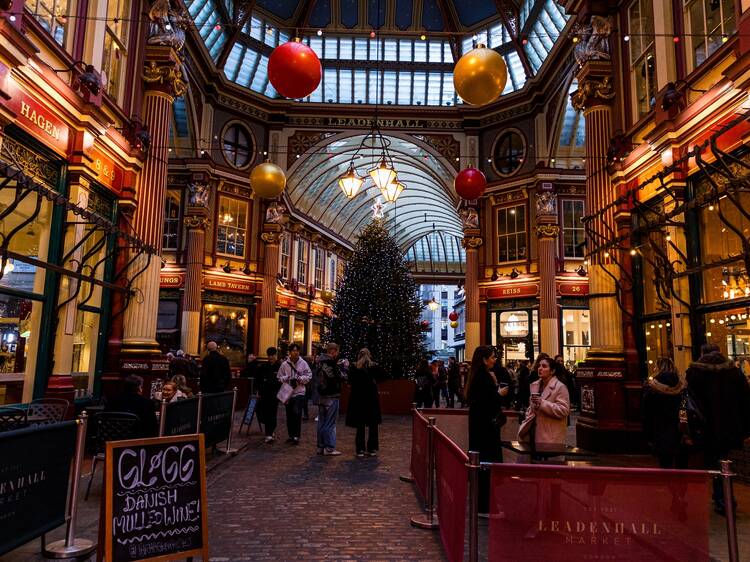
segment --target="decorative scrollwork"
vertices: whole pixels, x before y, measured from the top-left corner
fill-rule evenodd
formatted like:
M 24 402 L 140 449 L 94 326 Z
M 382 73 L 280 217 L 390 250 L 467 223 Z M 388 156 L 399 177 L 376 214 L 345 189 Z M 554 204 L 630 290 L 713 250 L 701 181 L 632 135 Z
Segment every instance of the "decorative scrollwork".
M 209 226 L 211 222 L 209 218 L 207 217 L 196 215 L 187 215 L 184 220 L 185 226 L 189 229 L 205 229 Z
M 482 238 L 478 236 L 465 236 L 461 242 L 463 248 L 468 249 L 477 249 L 482 246 L 483 242 Z
M 281 233 L 279 232 L 262 232 L 261 235 L 261 240 L 267 244 L 276 245 L 280 243 Z
M 560 231 L 560 227 L 558 225 L 544 224 L 540 224 L 536 228 L 537 235 L 541 238 L 555 238 L 559 235 Z
M 160 65 L 155 61 L 149 61 L 144 68 L 143 79 L 146 83 L 156 83 L 163 84 L 169 87 L 174 96 L 179 97 L 183 95 L 187 89 L 187 83 L 182 70 L 182 65 L 179 61 L 174 64 Z
M 581 111 L 585 109 L 588 101 L 593 99 L 610 100 L 615 97 L 615 91 L 613 87 L 611 79 L 608 75 L 600 79 L 586 79 L 581 82 L 578 89 L 571 96 L 571 104 L 576 111 Z

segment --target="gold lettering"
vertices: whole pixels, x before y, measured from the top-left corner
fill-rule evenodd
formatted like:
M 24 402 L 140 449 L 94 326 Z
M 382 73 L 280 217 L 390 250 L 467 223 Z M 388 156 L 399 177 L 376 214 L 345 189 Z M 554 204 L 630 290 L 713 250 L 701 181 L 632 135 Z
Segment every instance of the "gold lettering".
M 29 106 L 26 102 L 22 101 L 21 104 L 21 114 L 25 117 L 29 118 L 29 111 L 30 107 Z
M 576 531 L 579 533 L 581 533 L 585 531 L 586 526 L 585 522 L 579 521 L 576 524 Z
M 552 521 L 551 524 L 551 531 L 554 532 L 559 532 L 559 521 Z
M 539 520 L 539 526 L 538 530 L 541 532 L 547 531 L 546 530 L 545 522 L 543 520 Z

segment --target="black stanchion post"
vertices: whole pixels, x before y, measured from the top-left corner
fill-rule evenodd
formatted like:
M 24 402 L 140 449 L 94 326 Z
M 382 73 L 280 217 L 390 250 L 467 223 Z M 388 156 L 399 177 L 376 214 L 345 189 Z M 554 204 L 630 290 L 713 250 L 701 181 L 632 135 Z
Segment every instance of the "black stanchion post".
M 428 468 L 427 491 L 427 506 L 426 513 L 416 516 L 411 519 L 411 524 L 419 528 L 428 529 L 437 529 L 439 525 L 436 510 L 434 498 L 435 478 L 435 459 L 434 432 L 436 424 L 436 417 L 428 417 L 427 447 L 428 451 Z
M 167 401 L 164 399 L 162 399 L 160 407 L 159 433 L 160 437 L 164 436 L 164 434 L 166 419 Z
M 201 431 L 202 408 L 203 404 L 203 396 L 202 392 L 198 392 L 198 408 L 197 415 L 196 430 L 196 434 L 199 434 Z
M 415 482 L 413 476 L 410 471 L 409 474 L 399 476 L 399 479 L 404 482 L 411 483 Z M 411 410 L 412 416 L 412 420 L 414 419 L 413 418 L 416 414 L 417 406 L 416 402 L 414 402 L 413 401 Z
M 54 559 L 83 558 L 96 550 L 96 544 L 86 539 L 76 538 L 76 531 L 78 499 L 78 490 L 82 463 L 83 463 L 88 417 L 84 410 L 77 421 L 77 432 L 75 458 L 73 460 L 72 480 L 70 488 L 70 496 L 68 500 L 68 515 L 65 539 L 46 545 L 44 552 L 45 557 Z
M 730 562 L 739 562 L 739 555 L 733 490 L 733 483 L 732 479 L 735 475 L 732 471 L 731 467 L 732 461 L 728 460 L 721 460 L 721 477 L 723 481 L 723 491 L 725 508 L 727 532 L 728 548 L 729 558 Z
M 479 453 L 474 451 L 468 451 L 469 460 L 467 465 L 469 481 L 469 562 L 478 562 L 478 506 L 479 484 L 479 472 L 481 469 Z

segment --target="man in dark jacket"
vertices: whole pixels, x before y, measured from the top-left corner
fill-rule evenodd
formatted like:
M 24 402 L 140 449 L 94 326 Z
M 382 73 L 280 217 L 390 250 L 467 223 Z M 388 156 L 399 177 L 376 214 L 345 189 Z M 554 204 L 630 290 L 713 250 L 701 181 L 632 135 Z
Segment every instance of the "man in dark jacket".
M 154 437 L 158 435 L 158 424 L 155 412 L 155 403 L 142 395 L 143 389 L 143 380 L 140 376 L 134 375 L 129 375 L 124 381 L 124 386 L 123 393 L 110 400 L 107 405 L 107 411 L 116 412 L 125 412 L 137 415 L 139 420 L 136 428 L 136 434 L 132 437 L 137 438 Z
M 274 347 L 267 348 L 267 362 L 263 364 L 258 368 L 256 377 L 259 400 L 257 406 L 258 418 L 264 427 L 265 439 L 265 443 L 270 443 L 275 440 L 274 433 L 277 426 L 277 419 L 278 403 L 277 394 L 281 385 L 277 378 L 278 371 L 280 366 L 277 349 Z
M 705 469 L 720 469 L 720 460 L 727 459 L 730 449 L 741 448 L 744 440 L 750 435 L 750 387 L 746 379 L 733 362 L 722 355 L 716 344 L 704 344 L 701 349 L 701 357 L 688 368 L 686 373 L 689 390 L 698 403 L 705 420 L 703 442 Z M 716 512 L 723 514 L 725 508 L 721 478 L 714 478 L 713 498 Z
M 501 351 L 498 350 L 498 360 L 494 365 L 492 371 L 497 381 L 498 385 L 507 387 L 508 389 L 507 393 L 501 398 L 501 404 L 504 409 L 510 408 L 514 398 L 513 380 L 507 369 L 500 363 Z
M 203 394 L 212 393 L 224 392 L 227 388 L 231 379 L 231 370 L 228 359 L 219 352 L 217 342 L 210 341 L 207 345 L 208 354 L 202 360 L 200 379 L 200 387 Z
M 317 444 L 319 454 L 330 456 L 337 456 L 342 454 L 336 449 L 336 419 L 338 415 L 342 384 L 342 374 L 338 359 L 339 351 L 338 345 L 330 342 L 326 347 L 326 351 L 319 356 L 318 365 L 313 382 L 316 386 L 319 398 L 318 407 Z

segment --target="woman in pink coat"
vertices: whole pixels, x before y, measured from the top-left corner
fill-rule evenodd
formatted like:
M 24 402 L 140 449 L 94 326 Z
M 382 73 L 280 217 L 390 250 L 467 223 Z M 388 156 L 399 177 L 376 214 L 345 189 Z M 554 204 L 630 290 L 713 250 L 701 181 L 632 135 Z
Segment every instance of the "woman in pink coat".
M 526 414 L 526 419 L 519 430 L 520 437 L 528 441 L 532 438 L 536 444 L 565 444 L 567 435 L 567 421 L 570 411 L 570 402 L 568 390 L 565 384 L 555 376 L 558 365 L 550 358 L 544 358 L 539 361 L 538 370 L 539 379 L 531 384 L 531 402 Z

